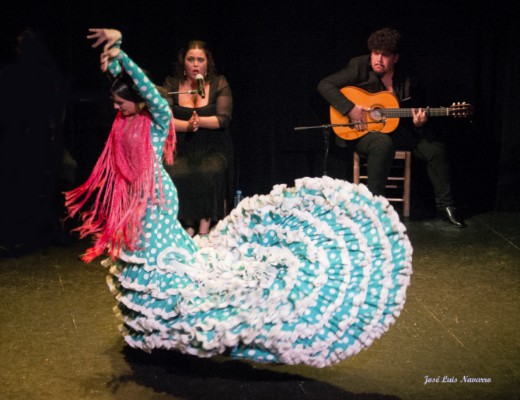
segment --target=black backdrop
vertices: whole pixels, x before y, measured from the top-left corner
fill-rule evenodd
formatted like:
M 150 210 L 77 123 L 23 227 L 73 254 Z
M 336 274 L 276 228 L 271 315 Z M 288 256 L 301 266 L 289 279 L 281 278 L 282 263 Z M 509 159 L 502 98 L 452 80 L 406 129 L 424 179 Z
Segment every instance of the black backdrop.
M 520 202 L 520 129 L 517 119 L 519 104 L 517 96 L 520 35 L 517 14 L 509 2 L 491 1 L 348 1 L 344 0 L 298 1 L 151 1 L 67 1 L 17 1 L 3 5 L 2 16 L 1 61 L 4 66 L 13 56 L 14 37 L 29 25 L 44 34 L 45 42 L 70 84 L 70 96 L 66 121 L 66 144 L 78 162 L 78 179 L 84 179 L 101 150 L 113 117 L 107 83 L 97 69 L 97 50 L 91 49 L 85 37 L 89 27 L 114 27 L 124 31 L 124 49 L 160 84 L 168 73 L 178 50 L 187 40 L 197 38 L 207 41 L 212 48 L 219 71 L 228 77 L 234 96 L 233 134 L 236 154 L 236 184 L 248 195 L 268 192 L 273 184 L 290 182 L 297 177 L 321 175 L 324 144 L 321 130 L 295 131 L 294 127 L 328 123 L 328 107 L 315 90 L 320 79 L 344 66 L 350 57 L 366 52 L 366 38 L 371 31 L 386 26 L 395 27 L 404 34 L 405 42 L 400 62 L 409 63 L 429 87 L 436 102 L 428 106 L 445 106 L 454 101 L 469 101 L 476 109 L 471 121 L 454 121 L 449 124 L 447 139 L 452 154 L 454 187 L 458 203 L 475 212 L 490 210 L 518 210 Z M 332 139 L 327 169 L 330 175 L 349 179 L 349 155 L 334 146 Z M 37 94 L 28 94 L 28 106 L 37 106 Z

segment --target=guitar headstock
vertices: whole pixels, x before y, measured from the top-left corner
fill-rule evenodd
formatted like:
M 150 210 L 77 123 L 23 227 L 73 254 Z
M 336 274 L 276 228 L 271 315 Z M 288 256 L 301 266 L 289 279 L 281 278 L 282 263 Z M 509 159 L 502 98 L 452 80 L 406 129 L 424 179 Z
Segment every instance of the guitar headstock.
M 455 103 L 455 102 L 449 107 L 448 108 L 448 115 L 454 117 L 462 117 L 460 118 L 466 117 L 472 114 L 473 112 L 473 107 L 469 104 L 465 102 L 459 102 Z

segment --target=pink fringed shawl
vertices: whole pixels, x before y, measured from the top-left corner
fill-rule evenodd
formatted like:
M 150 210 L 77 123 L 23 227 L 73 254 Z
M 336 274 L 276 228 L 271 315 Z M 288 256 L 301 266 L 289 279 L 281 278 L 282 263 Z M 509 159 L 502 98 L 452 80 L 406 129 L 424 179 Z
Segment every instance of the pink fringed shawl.
M 103 253 L 107 247 L 111 258 L 117 257 L 123 247 L 131 252 L 137 250 L 137 242 L 143 231 L 142 222 L 149 201 L 157 201 L 154 189 L 154 171 L 156 160 L 150 138 L 151 116 L 145 111 L 130 118 L 117 114 L 104 149 L 90 176 L 84 184 L 73 190 L 65 193 L 66 205 L 71 218 L 79 213 L 82 224 L 76 229 L 82 238 L 90 235 L 94 236 L 94 243 L 81 258 L 88 263 Z M 172 122 L 170 122 L 169 134 L 165 144 L 164 159 L 167 164 L 172 164 L 175 145 L 175 133 Z M 89 209 L 80 213 L 81 210 L 91 198 L 92 204 Z M 163 193 L 161 179 L 159 185 L 161 201 Z

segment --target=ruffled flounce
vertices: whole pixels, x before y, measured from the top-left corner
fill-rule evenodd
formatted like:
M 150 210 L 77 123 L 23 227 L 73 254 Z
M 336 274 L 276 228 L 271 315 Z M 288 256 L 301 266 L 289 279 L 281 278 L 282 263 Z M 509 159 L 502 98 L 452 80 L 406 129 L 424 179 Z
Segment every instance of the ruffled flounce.
M 115 262 L 106 259 L 105 264 L 111 268 L 108 282 L 119 303 L 118 311 L 123 321 L 122 329 L 125 339 L 131 346 L 148 351 L 159 348 L 176 350 L 201 357 L 223 354 L 258 361 L 324 367 L 343 360 L 369 346 L 393 324 L 403 308 L 412 270 L 412 247 L 396 212 L 385 198 L 372 195 L 365 186 L 324 177 L 298 179 L 293 187 L 275 186 L 269 195 L 257 195 L 245 199 L 205 237 L 195 237 L 199 250 L 170 247 L 158 254 L 156 266 L 147 264 L 145 257 L 123 255 Z

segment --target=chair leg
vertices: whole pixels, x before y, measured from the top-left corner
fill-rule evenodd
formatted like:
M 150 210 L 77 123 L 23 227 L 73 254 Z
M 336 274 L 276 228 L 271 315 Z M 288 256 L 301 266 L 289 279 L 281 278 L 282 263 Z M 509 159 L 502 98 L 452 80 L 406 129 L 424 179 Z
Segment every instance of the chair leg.
M 360 157 L 358 153 L 356 152 L 354 152 L 353 157 L 353 183 L 358 184 L 360 183 Z
M 403 199 L 403 217 L 410 217 L 410 199 L 411 177 L 411 152 L 407 151 L 405 153 L 405 167 L 404 176 Z
M 410 217 L 410 201 L 411 179 L 411 151 L 396 151 L 394 159 L 403 160 L 404 164 L 404 168 L 403 175 L 399 177 L 388 177 L 403 182 L 402 193 L 402 197 L 396 198 L 389 198 L 389 201 L 403 202 L 403 217 Z M 361 179 L 367 179 L 366 175 L 361 176 L 361 157 L 357 152 L 353 152 L 353 183 L 359 184 Z M 395 188 L 395 186 L 387 183 L 387 188 Z

